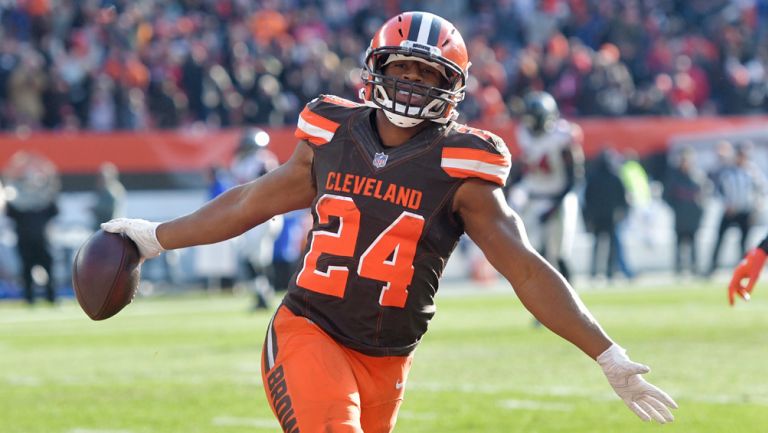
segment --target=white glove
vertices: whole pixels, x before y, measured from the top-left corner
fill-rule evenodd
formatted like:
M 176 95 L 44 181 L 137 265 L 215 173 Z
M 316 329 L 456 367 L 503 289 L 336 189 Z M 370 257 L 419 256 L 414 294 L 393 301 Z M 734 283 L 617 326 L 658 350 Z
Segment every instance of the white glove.
M 669 409 L 679 407 L 674 400 L 662 390 L 644 380 L 640 375 L 650 372 L 650 367 L 634 362 L 629 359 L 624 349 L 616 344 L 612 344 L 609 348 L 597 357 L 597 361 L 616 393 L 634 413 L 644 421 L 649 421 L 653 419 L 662 424 L 675 420 Z
M 114 233 L 124 233 L 135 242 L 143 259 L 153 258 L 159 255 L 165 250 L 160 244 L 156 235 L 156 228 L 161 223 L 139 219 L 117 218 L 101 224 L 101 227 L 104 231 Z

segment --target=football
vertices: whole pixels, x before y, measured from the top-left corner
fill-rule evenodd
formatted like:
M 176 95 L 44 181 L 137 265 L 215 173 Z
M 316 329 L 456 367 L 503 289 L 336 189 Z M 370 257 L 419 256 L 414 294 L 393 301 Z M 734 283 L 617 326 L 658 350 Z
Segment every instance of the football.
M 86 314 L 93 320 L 102 320 L 112 317 L 130 303 L 135 295 L 140 277 L 140 255 L 134 242 L 124 234 L 111 233 L 99 230 L 90 237 L 78 250 L 73 263 L 72 280 L 74 291 L 79 304 Z

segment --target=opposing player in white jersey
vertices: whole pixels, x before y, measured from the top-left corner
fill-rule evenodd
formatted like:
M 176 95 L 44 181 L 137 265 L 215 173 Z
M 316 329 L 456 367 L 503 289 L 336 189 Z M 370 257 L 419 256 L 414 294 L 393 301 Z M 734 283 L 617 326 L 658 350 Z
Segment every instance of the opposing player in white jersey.
M 521 151 L 522 173 L 516 189 L 518 193 L 512 204 L 518 207 L 532 238 L 533 246 L 570 281 L 569 260 L 577 225 L 579 206 L 574 188 L 583 171 L 582 133 L 579 126 L 561 118 L 556 101 L 549 93 L 535 91 L 524 96 L 525 110 L 517 129 L 517 141 Z

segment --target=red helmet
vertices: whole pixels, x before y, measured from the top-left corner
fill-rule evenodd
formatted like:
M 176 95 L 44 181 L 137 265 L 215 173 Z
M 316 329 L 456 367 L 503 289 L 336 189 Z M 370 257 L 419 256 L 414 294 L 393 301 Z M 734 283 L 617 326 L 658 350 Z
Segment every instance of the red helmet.
M 386 22 L 375 34 L 366 53 L 365 63 L 362 74 L 362 79 L 365 85 L 360 94 L 366 105 L 383 109 L 390 121 L 399 126 L 406 127 L 413 126 L 427 120 L 444 123 L 454 119 L 458 115 L 455 106 L 464 99 L 467 76 L 470 64 L 466 47 L 463 38 L 454 25 L 439 16 L 425 12 L 404 12 Z M 426 63 L 440 71 L 445 79 L 445 86 L 436 87 L 389 77 L 383 74 L 384 65 L 397 60 L 413 60 Z M 422 96 L 425 103 L 420 106 L 413 106 L 396 102 L 392 96 L 398 92 L 406 92 Z

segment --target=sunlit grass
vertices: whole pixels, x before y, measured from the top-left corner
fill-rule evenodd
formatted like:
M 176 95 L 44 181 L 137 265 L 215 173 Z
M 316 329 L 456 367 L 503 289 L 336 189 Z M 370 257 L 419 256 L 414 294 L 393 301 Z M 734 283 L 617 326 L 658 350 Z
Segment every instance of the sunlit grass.
M 243 296 L 197 296 L 139 299 L 114 318 L 101 322 L 90 322 L 72 301 L 52 310 L 43 307 L 29 309 L 18 304 L 0 304 L 0 433 L 112 433 L 279 432 L 261 390 L 259 371 L 260 348 L 269 313 L 248 313 L 249 300 Z M 438 303 L 438 314 L 417 353 L 396 433 L 457 432 L 643 432 L 661 427 L 641 423 L 615 396 L 592 360 L 545 329 L 531 327 L 530 318 L 510 291 L 478 291 L 459 296 L 450 294 L 458 283 L 449 283 Z M 653 366 L 648 379 L 673 395 L 680 405 L 675 423 L 663 427 L 666 432 L 709 433 L 768 431 L 768 295 L 758 287 L 753 302 L 728 308 L 721 286 L 703 285 L 608 288 L 582 293 L 584 300 L 609 333 L 628 349 L 633 359 Z

